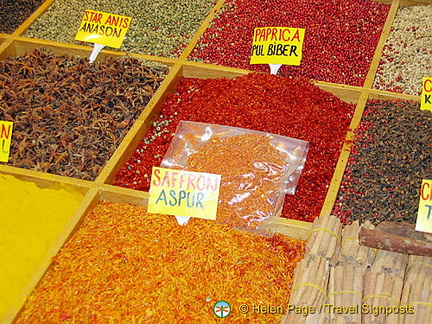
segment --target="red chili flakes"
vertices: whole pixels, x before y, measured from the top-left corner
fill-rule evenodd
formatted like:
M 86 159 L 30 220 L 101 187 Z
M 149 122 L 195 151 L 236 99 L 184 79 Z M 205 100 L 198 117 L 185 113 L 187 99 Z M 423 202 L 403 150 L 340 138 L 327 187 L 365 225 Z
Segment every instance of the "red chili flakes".
M 179 226 L 173 216 L 148 214 L 146 207 L 115 203 L 100 203 L 86 217 L 82 226 L 62 249 L 38 286 L 29 298 L 17 323 L 163 323 L 212 323 L 218 320 L 213 312 L 213 305 L 220 300 L 228 301 L 233 309 L 228 322 L 279 323 L 283 314 L 240 314 L 239 309 L 240 304 L 287 307 L 295 266 L 304 256 L 305 242 L 280 235 L 276 235 L 271 239 L 236 230 L 216 222 L 193 218 L 184 226 Z
M 114 184 L 143 191 L 149 191 L 152 166 L 159 166 L 175 132 L 178 122 L 183 120 L 239 127 L 291 137 L 309 142 L 309 149 L 306 162 L 299 181 L 295 195 L 286 195 L 282 217 L 312 222 L 319 215 L 333 175 L 355 106 L 344 102 L 335 96 L 320 89 L 305 79 L 290 78 L 266 74 L 251 73 L 234 79 L 200 79 L 184 78 L 180 79 L 175 93 L 169 95 L 161 111 L 161 116 L 153 125 L 129 160 L 118 172 Z
M 259 71 L 270 72 L 268 65 L 249 65 L 250 59 L 254 28 L 280 26 L 306 29 L 301 66 L 282 66 L 279 73 L 282 75 L 300 77 L 342 84 L 362 86 L 364 82 L 381 35 L 390 6 L 367 0 L 341 0 L 337 1 L 319 0 L 310 1 L 298 0 L 262 0 L 258 1 L 244 0 L 227 0 L 215 19 L 211 23 L 210 27 L 205 31 L 191 55 L 191 59 L 220 65 Z

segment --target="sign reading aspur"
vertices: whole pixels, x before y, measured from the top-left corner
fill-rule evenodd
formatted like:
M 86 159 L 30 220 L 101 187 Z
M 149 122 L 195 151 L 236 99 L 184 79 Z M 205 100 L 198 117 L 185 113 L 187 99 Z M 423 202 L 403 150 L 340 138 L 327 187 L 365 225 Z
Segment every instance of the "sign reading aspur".
M 432 111 L 432 78 L 424 77 L 423 80 L 422 88 L 421 101 L 421 107 L 420 105 L 421 110 L 428 110 Z
M 113 14 L 90 10 L 86 10 L 75 38 L 76 40 L 104 45 L 116 48 L 120 48 L 127 31 L 130 25 L 131 17 L 121 16 Z
M 419 231 L 432 233 L 432 180 L 423 179 L 420 191 L 420 195 L 419 206 L 417 216 L 416 227 L 415 229 Z
M 148 212 L 188 217 L 194 217 L 208 219 L 216 219 L 217 208 L 218 204 L 221 176 L 214 174 L 187 171 L 153 167 L 149 195 Z
M 300 65 L 302 57 L 302 51 L 305 33 L 305 29 L 299 28 L 277 27 L 256 27 L 254 31 L 252 50 L 250 61 L 250 64 L 269 64 Z

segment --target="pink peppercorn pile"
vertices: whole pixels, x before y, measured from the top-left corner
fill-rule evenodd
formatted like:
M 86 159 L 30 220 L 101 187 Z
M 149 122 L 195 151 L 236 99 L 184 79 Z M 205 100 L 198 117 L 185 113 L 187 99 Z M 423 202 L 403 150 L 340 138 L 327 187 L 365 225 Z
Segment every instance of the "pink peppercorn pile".
M 296 0 L 291 1 L 281 0 L 227 0 L 224 5 L 203 35 L 191 55 L 191 59 L 203 62 L 258 71 L 270 71 L 268 65 L 249 65 L 254 27 L 277 26 L 299 28 L 305 28 L 305 39 L 303 49 L 303 58 L 300 66 L 284 66 L 279 70 L 280 75 L 300 76 L 310 79 L 357 86 L 362 86 L 366 76 L 381 34 L 390 6 L 382 4 L 369 0 L 339 0 L 335 1 L 321 0 L 310 1 Z
M 298 184 L 296 194 L 286 196 L 282 217 L 310 221 L 319 215 L 348 129 L 354 106 L 343 102 L 338 98 L 303 79 L 289 78 L 267 74 L 252 73 L 232 79 L 180 79 L 175 93 L 169 95 L 161 111 L 161 115 L 140 143 L 128 162 L 117 173 L 115 185 L 146 191 L 149 190 L 152 166 L 159 166 L 180 120 L 185 120 L 239 127 L 272 133 L 299 139 L 309 142 L 309 150 L 306 162 Z

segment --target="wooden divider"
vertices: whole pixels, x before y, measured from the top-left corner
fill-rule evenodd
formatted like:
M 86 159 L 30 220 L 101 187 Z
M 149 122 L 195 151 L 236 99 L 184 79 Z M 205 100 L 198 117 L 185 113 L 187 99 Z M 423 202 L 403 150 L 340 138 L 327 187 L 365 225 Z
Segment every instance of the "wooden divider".
M 400 0 L 400 6 L 403 7 L 407 6 L 426 5 L 431 5 L 432 3 L 432 1 L 430 0 Z M 391 4 L 394 2 L 391 0 L 372 0 L 379 3 L 389 4 Z
M 30 17 L 26 19 L 26 21 L 17 28 L 12 34 L 12 36 L 19 36 L 23 34 L 37 18 L 41 16 L 52 4 L 55 0 L 46 0 Z
M 400 0 L 393 0 L 381 34 L 377 47 L 375 50 L 373 58 L 367 75 L 365 81 L 363 85 L 364 88 L 368 89 L 372 88 L 373 84 L 382 54 L 383 48 L 391 30 L 392 25 L 395 17 L 399 8 Z

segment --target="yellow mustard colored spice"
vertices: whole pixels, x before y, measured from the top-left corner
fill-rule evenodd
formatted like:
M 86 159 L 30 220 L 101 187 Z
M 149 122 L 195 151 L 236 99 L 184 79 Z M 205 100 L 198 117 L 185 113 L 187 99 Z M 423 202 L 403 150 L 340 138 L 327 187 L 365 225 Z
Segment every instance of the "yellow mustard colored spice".
M 121 203 L 100 203 L 91 210 L 80 228 L 64 246 L 40 283 L 28 300 L 16 323 L 220 323 L 271 323 L 280 323 L 282 316 L 287 309 L 295 266 L 303 258 L 305 245 L 303 241 L 277 234 L 271 238 L 233 229 L 228 225 L 205 219 L 193 218 L 185 225 L 179 225 L 173 216 L 147 213 L 147 208 Z M 232 307 L 228 318 L 217 318 L 214 309 L 218 301 L 226 301 Z
M 50 249 L 67 222 L 76 210 L 83 197 L 81 192 L 65 185 L 55 185 L 45 188 L 38 187 L 35 183 L 20 180 L 13 176 L 0 174 L 0 301 L 0 322 L 7 314 L 8 310 L 22 302 L 20 296 L 23 290 L 36 270 L 44 261 Z

